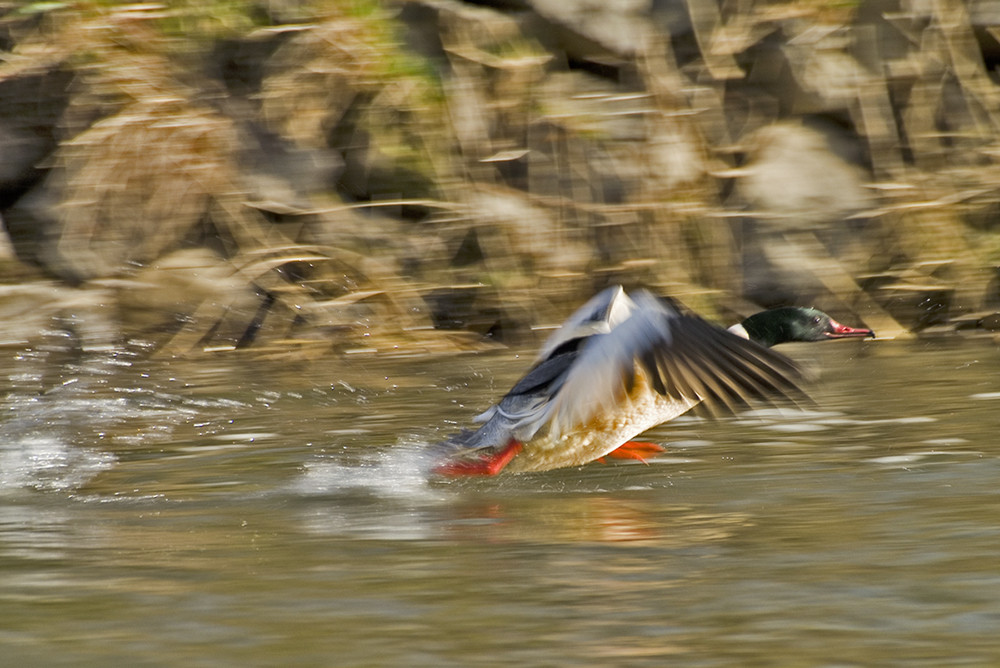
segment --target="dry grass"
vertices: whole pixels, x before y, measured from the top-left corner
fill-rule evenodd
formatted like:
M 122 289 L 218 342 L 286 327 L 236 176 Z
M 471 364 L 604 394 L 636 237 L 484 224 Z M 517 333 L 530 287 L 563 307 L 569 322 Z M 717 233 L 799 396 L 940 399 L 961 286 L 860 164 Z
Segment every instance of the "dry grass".
M 480 333 L 499 323 L 515 330 L 551 322 L 598 286 L 612 281 L 649 284 L 717 315 L 747 311 L 754 247 L 784 258 L 788 295 L 905 329 L 915 317 L 907 288 L 947 291 L 954 312 L 974 310 L 982 302 L 1000 254 L 993 223 L 999 202 L 997 90 L 962 2 L 936 2 L 926 16 L 870 20 L 851 3 L 754 4 L 738 15 L 692 9 L 693 42 L 671 42 L 650 22 L 630 53 L 570 54 L 613 77 L 565 67 L 568 54 L 545 44 L 513 15 L 461 4 L 435 6 L 432 18 L 441 47 L 437 68 L 404 52 L 395 15 L 372 2 L 355 11 L 311 9 L 313 21 L 271 26 L 230 3 L 213 19 L 183 3 L 141 7 L 73 6 L 47 12 L 41 21 L 11 22 L 17 45 L 0 70 L 0 80 L 65 67 L 75 73 L 43 185 L 54 204 L 45 210 L 49 269 L 117 302 L 119 335 L 152 338 L 163 353 L 250 348 L 272 351 L 437 348 L 431 329 L 440 316 L 425 296 L 471 303 L 468 327 Z M 307 190 L 289 182 L 295 201 L 255 202 L 241 151 L 249 123 L 300 151 L 334 152 L 344 160 L 337 181 Z M 205 56 L 221 38 L 259 46 L 258 82 L 239 99 L 205 73 Z M 795 135 L 801 119 L 844 127 L 854 162 L 829 154 L 823 135 Z M 825 266 L 839 278 L 800 282 L 794 277 L 811 266 Z M 787 136 L 809 138 L 798 148 L 775 149 Z M 65 313 L 68 303 L 61 292 L 48 313 Z M 806 167 L 829 163 L 808 180 Z

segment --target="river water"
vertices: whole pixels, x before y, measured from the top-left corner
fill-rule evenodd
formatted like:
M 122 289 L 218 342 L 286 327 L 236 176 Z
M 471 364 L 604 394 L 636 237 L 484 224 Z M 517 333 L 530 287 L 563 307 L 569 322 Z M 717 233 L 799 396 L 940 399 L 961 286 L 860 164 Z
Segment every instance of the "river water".
M 0 406 L 0 653 L 8 666 L 203 666 L 304 665 L 327 666 L 693 666 L 1000 665 L 1000 351 L 992 341 L 847 342 L 786 346 L 783 350 L 818 372 L 808 409 L 757 410 L 719 421 L 683 418 L 648 434 L 669 449 L 648 463 L 622 462 L 536 474 L 446 482 L 427 480 L 421 448 L 464 424 L 511 386 L 531 358 L 528 350 L 389 360 L 361 356 L 313 362 L 271 362 L 221 354 L 197 362 L 149 361 L 111 349 L 72 354 L 57 342 L 30 352 L 3 351 L 0 369 L 9 386 Z

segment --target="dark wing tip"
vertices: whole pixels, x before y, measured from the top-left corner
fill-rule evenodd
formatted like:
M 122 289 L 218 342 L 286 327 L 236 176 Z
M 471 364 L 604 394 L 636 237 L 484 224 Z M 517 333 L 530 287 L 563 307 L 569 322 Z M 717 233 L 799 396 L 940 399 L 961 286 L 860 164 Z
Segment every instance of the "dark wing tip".
M 757 401 L 769 404 L 780 402 L 802 403 L 809 398 L 800 385 L 805 376 L 794 362 L 780 353 L 751 342 L 713 325 L 691 313 L 677 309 L 674 313 L 664 312 L 662 321 L 663 335 L 654 340 L 655 354 L 645 351 L 637 357 L 637 362 L 650 375 L 653 388 L 661 394 L 702 400 L 701 409 L 712 414 L 731 413 L 738 407 Z

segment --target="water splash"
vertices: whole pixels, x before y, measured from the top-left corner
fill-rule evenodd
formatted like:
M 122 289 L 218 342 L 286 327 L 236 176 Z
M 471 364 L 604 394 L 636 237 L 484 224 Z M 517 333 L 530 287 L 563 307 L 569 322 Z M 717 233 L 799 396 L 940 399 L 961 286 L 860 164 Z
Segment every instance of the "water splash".
M 31 488 L 44 491 L 65 491 L 77 489 L 99 473 L 112 467 L 116 460 L 112 454 L 88 448 L 78 448 L 56 437 L 39 435 L 10 440 L 5 438 L 0 444 L 0 490 Z
M 426 442 L 410 438 L 401 438 L 399 442 L 389 448 L 380 449 L 364 456 L 359 462 L 351 463 L 330 459 L 323 459 L 306 463 L 305 473 L 295 484 L 295 492 L 307 496 L 330 496 L 366 494 L 381 498 L 394 499 L 415 499 L 430 500 L 440 498 L 440 491 L 431 486 L 432 470 L 437 461 L 428 451 L 428 446 Z
M 9 493 L 15 490 L 66 491 L 76 490 L 116 464 L 115 447 L 139 445 L 168 438 L 176 425 L 191 421 L 206 412 L 205 401 L 159 391 L 157 381 L 133 366 L 135 355 L 122 350 L 104 350 L 92 353 L 82 352 L 73 355 L 53 343 L 42 349 L 20 352 L 13 357 L 14 367 L 7 372 L 9 392 L 0 398 L 0 490 Z M 133 421 L 141 428 L 128 428 Z
M 306 503 L 302 516 L 303 528 L 317 534 L 388 540 L 425 540 L 440 536 L 449 500 L 454 500 L 445 487 L 433 485 L 431 471 L 436 461 L 428 452 L 428 443 L 419 440 L 404 438 L 391 447 L 368 453 L 359 460 L 351 462 L 326 458 L 306 463 L 304 473 L 292 486 L 291 492 Z

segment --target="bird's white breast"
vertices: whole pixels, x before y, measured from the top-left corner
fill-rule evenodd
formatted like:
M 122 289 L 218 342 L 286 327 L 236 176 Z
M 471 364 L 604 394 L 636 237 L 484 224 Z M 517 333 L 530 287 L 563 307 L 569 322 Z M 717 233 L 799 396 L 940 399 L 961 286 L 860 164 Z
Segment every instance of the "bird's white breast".
M 524 449 L 505 469 L 511 472 L 543 471 L 562 467 L 582 465 L 604 456 L 635 437 L 653 427 L 677 417 L 697 404 L 700 400 L 678 400 L 665 397 L 654 392 L 641 374 L 636 377 L 635 389 L 612 410 L 593 417 L 584 423 L 573 427 L 556 437 L 543 428 L 535 438 L 524 444 Z

